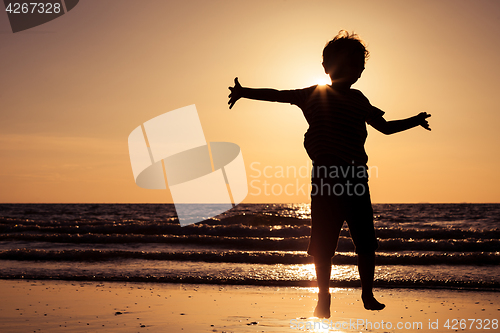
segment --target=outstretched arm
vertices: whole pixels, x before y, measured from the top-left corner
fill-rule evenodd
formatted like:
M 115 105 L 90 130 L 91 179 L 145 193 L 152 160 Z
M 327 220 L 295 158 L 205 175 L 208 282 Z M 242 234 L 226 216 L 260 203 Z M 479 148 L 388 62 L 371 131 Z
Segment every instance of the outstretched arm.
M 370 123 L 370 125 L 379 131 L 387 135 L 396 133 L 410 129 L 419 125 L 426 129 L 430 131 L 431 130 L 426 119 L 432 115 L 425 113 L 427 112 L 423 112 L 415 116 L 401 120 L 387 121 L 381 116 L 372 120 Z
M 256 100 L 278 102 L 290 102 L 290 93 L 287 91 L 282 91 L 274 89 L 268 89 L 264 88 L 258 89 L 242 87 L 239 82 L 237 77 L 234 79 L 235 84 L 234 87 L 229 87 L 231 92 L 229 96 L 230 99 L 228 103 L 230 110 L 236 102 L 241 98 L 253 99 Z

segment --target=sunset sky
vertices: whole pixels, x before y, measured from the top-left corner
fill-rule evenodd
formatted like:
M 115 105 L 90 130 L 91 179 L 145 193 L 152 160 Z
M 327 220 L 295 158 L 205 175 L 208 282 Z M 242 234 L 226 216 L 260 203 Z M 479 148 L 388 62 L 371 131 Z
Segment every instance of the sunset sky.
M 172 202 L 168 191 L 142 189 L 134 183 L 126 140 L 132 130 L 146 121 L 165 112 L 192 104 L 196 105 L 207 141 L 236 142 L 241 148 L 250 186 L 246 202 L 309 202 L 307 188 L 310 163 L 302 144 L 307 124 L 299 108 L 291 105 L 241 100 L 229 111 L 227 104 L 230 85 L 236 75 L 243 86 L 288 89 L 307 87 L 326 79 L 320 62 L 323 46 L 342 29 L 357 32 L 366 43 L 371 54 L 362 77 L 353 87 L 361 90 L 372 104 L 385 111 L 387 120 L 406 118 L 423 111 L 430 113 L 431 133 L 420 127 L 388 137 L 370 128 L 366 147 L 372 172 L 370 181 L 373 203 L 466 202 L 500 202 L 500 108 L 498 91 L 500 75 L 500 2 L 495 0 L 411 1 L 305 1 L 284 0 L 246 1 L 82 0 L 74 9 L 59 18 L 29 30 L 12 33 L 6 13 L 0 13 L 0 203 L 153 203 Z M 280 192 L 287 184 L 290 195 Z M 266 196 L 264 182 L 270 185 Z

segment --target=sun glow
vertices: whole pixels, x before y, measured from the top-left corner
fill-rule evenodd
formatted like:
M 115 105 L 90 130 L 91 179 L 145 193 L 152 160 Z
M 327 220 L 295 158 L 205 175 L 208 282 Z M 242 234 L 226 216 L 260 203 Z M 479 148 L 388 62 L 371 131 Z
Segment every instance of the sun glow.
M 322 75 L 315 78 L 315 84 L 322 85 L 324 85 L 331 84 L 331 80 L 330 80 L 329 76 L 325 75 Z

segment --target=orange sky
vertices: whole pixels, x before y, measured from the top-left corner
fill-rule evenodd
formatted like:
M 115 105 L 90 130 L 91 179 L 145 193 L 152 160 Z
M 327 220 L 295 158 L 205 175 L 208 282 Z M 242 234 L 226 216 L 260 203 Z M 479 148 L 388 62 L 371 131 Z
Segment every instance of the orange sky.
M 370 164 L 379 172 L 371 177 L 372 201 L 377 202 L 500 202 L 499 107 L 496 97 L 499 77 L 500 1 L 276 1 L 181 1 L 83 0 L 70 12 L 55 20 L 22 32 L 12 33 L 5 13 L 0 13 L 0 184 L 0 202 L 150 202 L 158 203 L 171 201 L 168 191 L 142 189 L 135 185 L 128 155 L 127 139 L 130 132 L 144 122 L 162 113 L 196 103 L 207 141 L 229 141 L 241 146 L 251 188 L 245 202 L 307 202 L 308 175 L 279 174 L 280 170 L 308 170 L 309 162 L 302 143 L 307 124 L 300 110 L 294 106 L 243 100 L 230 111 L 227 107 L 228 87 L 237 75 L 242 85 L 286 89 L 310 86 L 322 78 L 321 53 L 325 43 L 341 29 L 357 32 L 367 42 L 371 55 L 362 77 L 354 87 L 361 90 L 374 105 L 385 111 L 387 120 L 409 117 L 423 111 L 430 113 L 431 133 L 419 128 L 387 137 L 370 128 L 366 147 Z M 288 185 L 288 194 L 276 195 Z M 269 185 L 267 196 L 263 181 Z

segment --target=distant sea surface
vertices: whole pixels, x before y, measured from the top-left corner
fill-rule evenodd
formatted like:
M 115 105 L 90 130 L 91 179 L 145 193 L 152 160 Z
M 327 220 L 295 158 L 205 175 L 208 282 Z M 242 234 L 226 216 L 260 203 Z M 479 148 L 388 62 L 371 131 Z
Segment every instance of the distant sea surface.
M 316 286 L 312 257 L 306 254 L 310 230 L 310 210 L 308 204 L 242 204 L 219 216 L 185 227 L 180 227 L 173 204 L 0 204 L 0 279 L 55 279 L 89 281 L 122 281 L 300 286 Z M 500 204 L 374 204 L 375 224 L 379 245 L 375 283 L 377 287 L 452 288 L 500 291 Z M 333 259 L 332 287 L 359 287 L 356 259 L 347 226 L 344 225 L 336 255 Z

